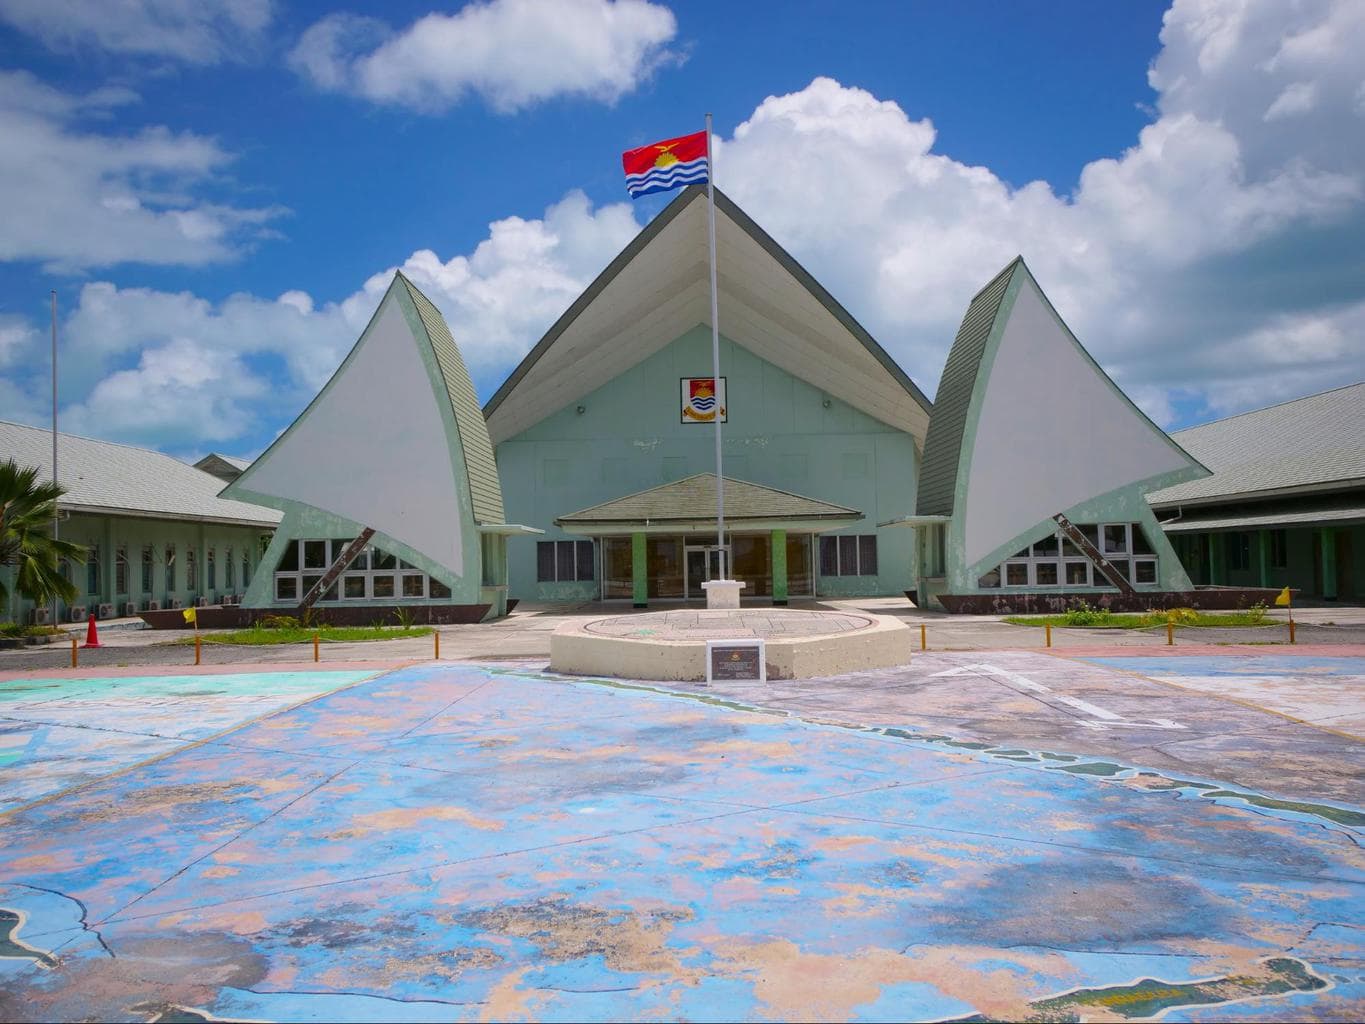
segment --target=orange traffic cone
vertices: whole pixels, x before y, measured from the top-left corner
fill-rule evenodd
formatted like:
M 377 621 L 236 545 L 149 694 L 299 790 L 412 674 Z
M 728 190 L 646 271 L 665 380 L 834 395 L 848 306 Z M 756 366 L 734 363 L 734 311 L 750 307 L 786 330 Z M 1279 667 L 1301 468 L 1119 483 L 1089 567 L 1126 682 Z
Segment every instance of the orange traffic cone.
M 96 623 L 96 616 L 92 612 L 89 616 L 86 642 L 83 646 L 86 648 L 98 648 L 103 647 L 98 638 Z

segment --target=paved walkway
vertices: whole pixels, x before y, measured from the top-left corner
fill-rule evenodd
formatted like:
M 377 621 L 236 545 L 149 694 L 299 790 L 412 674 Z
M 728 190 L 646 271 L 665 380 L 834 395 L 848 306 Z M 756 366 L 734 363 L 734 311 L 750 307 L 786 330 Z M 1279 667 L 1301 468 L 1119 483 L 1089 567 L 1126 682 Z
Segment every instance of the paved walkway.
M 1360 743 L 1275 713 L 1089 661 L 1022 652 L 922 655 L 907 674 L 779 684 L 763 692 L 662 693 L 656 688 L 565 680 L 529 671 L 442 663 L 408 667 L 330 692 L 21 808 L 2 819 L 7 848 L 0 874 L 0 1015 L 7 1019 L 475 1020 L 480 1019 L 1029 1019 L 1358 1019 L 1365 1010 L 1365 881 Z M 1300 659 L 1282 669 L 1358 682 L 1364 663 Z

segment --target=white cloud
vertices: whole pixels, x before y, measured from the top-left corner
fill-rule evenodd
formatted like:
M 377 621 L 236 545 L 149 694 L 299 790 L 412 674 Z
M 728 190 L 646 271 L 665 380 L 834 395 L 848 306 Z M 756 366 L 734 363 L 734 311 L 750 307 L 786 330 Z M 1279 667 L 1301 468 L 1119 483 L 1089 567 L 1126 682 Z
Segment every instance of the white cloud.
M 110 87 L 80 97 L 53 89 L 23 71 L 0 71 L 0 210 L 0 260 L 35 260 L 64 271 L 129 262 L 199 265 L 233 258 L 271 220 L 283 213 L 281 207 L 247 208 L 192 195 L 210 191 L 233 158 L 212 138 L 153 125 L 129 135 L 91 130 L 83 120 L 137 100 L 135 93 Z
M 1192 405 L 1220 415 L 1357 380 L 1365 363 L 1365 189 L 1355 107 L 1360 86 L 1351 51 L 1336 42 L 1356 24 L 1342 6 L 1177 4 L 1165 21 L 1164 49 L 1152 66 L 1160 114 L 1123 154 L 1094 160 L 1082 170 L 1075 193 L 1062 195 L 1042 181 L 1014 189 L 987 167 L 969 166 L 936 149 L 935 127 L 894 102 L 828 79 L 762 102 L 717 150 L 720 185 L 845 304 L 931 394 L 961 315 L 973 293 L 1016 253 L 1022 253 L 1059 311 L 1097 358 L 1153 417 L 1166 424 Z M 275 299 L 238 294 L 216 305 L 194 296 L 91 283 L 67 325 L 83 407 L 111 411 L 114 398 L 130 407 L 183 409 L 192 443 L 268 440 L 316 391 L 355 340 L 392 275 L 390 268 L 338 303 L 288 290 Z M 468 254 L 415 251 L 401 267 L 444 311 L 477 379 L 494 385 L 639 228 L 629 206 L 596 207 L 572 192 L 537 219 L 513 217 L 491 223 L 487 237 Z M 1312 83 L 1317 101 L 1297 115 L 1266 125 L 1265 109 L 1294 82 Z M 211 376 L 188 385 L 181 360 L 186 345 L 208 354 Z M 182 403 L 193 389 L 211 411 L 198 417 Z M 180 428 L 160 435 L 181 449 L 188 443 Z M 1296 141 L 1302 128 L 1323 137 L 1304 149 Z
M 297 414 L 334 371 L 366 325 L 397 267 L 374 273 L 357 291 L 339 302 L 318 303 L 305 292 L 290 289 L 274 299 L 236 293 L 217 305 L 190 293 L 119 287 L 106 281 L 85 284 L 61 331 L 63 393 L 82 396 L 62 409 L 63 428 L 139 443 L 159 444 L 183 452 L 199 446 L 228 446 L 252 437 L 263 443 Z M 442 309 L 473 373 L 495 376 L 520 356 L 640 228 L 626 203 L 594 208 L 583 194 L 575 191 L 547 209 L 542 219 L 506 218 L 490 225 L 488 236 L 470 253 L 443 260 L 430 250 L 414 251 L 400 267 Z M 6 331 L 34 333 L 34 326 L 17 318 L 0 322 L 0 357 Z M 42 403 L 30 403 L 29 415 L 38 415 Z
M 377 103 L 399 105 L 423 111 L 441 111 L 473 94 L 497 110 L 509 113 L 561 95 L 611 102 L 638 87 L 662 61 L 677 59 L 664 48 L 677 34 L 676 20 L 670 9 L 646 0 L 494 0 L 470 3 L 455 14 L 430 13 L 397 33 L 377 19 L 345 14 L 327 15 L 305 32 L 289 58 L 294 69 L 322 90 L 352 93 Z
M 211 64 L 240 57 L 246 51 L 258 45 L 272 18 L 272 0 L 0 0 L 0 19 L 41 40 L 45 45 L 58 50 L 96 48 L 115 53 L 170 58 L 194 64 Z

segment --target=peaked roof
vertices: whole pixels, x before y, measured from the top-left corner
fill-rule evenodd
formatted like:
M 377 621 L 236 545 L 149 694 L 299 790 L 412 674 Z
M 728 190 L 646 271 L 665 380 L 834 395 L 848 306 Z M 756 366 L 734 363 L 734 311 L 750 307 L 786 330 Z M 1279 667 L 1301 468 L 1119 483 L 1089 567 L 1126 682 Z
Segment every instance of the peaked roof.
M 465 363 L 446 322 L 433 303 L 399 271 L 396 275 L 412 299 L 432 345 L 453 408 L 461 442 L 475 520 L 482 524 L 501 524 L 506 519 L 493 449 L 485 419 Z
M 933 413 L 928 427 L 918 488 L 916 511 L 919 516 L 952 514 L 962 445 L 970 403 L 989 337 L 1015 267 L 1023 265 L 1022 256 L 1017 256 L 973 297 L 952 345 L 936 392 Z
M 1172 437 L 1214 472 L 1212 476 L 1152 492 L 1147 498 L 1154 505 L 1194 503 L 1267 494 L 1365 485 L 1365 381 L 1179 431 Z
M 639 233 L 555 323 L 483 408 L 494 444 L 514 436 L 656 352 L 693 326 L 710 323 L 706 190 L 701 186 L 689 186 Z M 909 377 L 855 319 L 810 274 L 719 189 L 715 189 L 720 332 L 753 353 L 881 421 L 907 431 L 923 443 L 931 404 Z
M 1050 303 L 1019 256 L 972 299 L 947 363 L 926 448 L 918 511 L 922 515 L 951 515 L 958 528 L 967 565 L 985 564 L 1051 516 L 1125 489 L 1153 490 L 1209 473 L 1135 406 L 1085 350 Z
M 591 524 L 653 522 L 712 521 L 716 519 L 716 476 L 711 473 L 702 473 L 591 507 L 559 518 L 556 524 Z M 740 480 L 725 478 L 725 520 L 782 519 L 793 520 L 862 519 L 862 512 L 816 499 Z
M 272 509 L 218 497 L 224 481 L 215 476 L 156 451 L 59 432 L 58 455 L 59 483 L 67 490 L 58 505 L 67 511 L 177 519 L 272 528 L 280 521 L 280 513 Z M 48 430 L 0 420 L 0 458 L 13 458 L 22 466 L 38 467 L 42 479 L 52 479 L 52 435 Z
M 397 272 L 364 331 L 329 381 L 289 428 L 223 492 L 286 508 L 292 503 L 317 509 L 372 528 L 460 575 L 464 557 L 460 525 L 464 494 L 468 494 L 469 515 L 478 525 L 503 523 L 501 494 L 491 443 L 466 368 L 448 328 L 439 312 L 405 276 Z

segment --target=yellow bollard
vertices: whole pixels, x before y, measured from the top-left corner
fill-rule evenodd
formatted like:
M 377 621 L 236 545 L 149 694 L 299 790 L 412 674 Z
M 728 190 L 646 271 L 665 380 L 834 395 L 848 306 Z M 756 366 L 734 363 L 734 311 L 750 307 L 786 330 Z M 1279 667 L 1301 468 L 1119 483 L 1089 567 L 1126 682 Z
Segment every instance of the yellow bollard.
M 433 630 L 434 642 L 434 660 L 440 660 L 440 637 L 439 630 Z
M 1045 624 L 1045 646 L 1050 649 L 1052 645 L 1051 630 L 1052 628 L 1050 624 Z
M 1168 621 L 1167 626 L 1167 640 L 1168 646 L 1173 646 L 1174 642 L 1174 624 Z
M 313 639 L 313 650 L 315 663 L 320 661 L 320 634 L 315 632 Z
M 198 666 L 201 664 L 201 639 L 196 629 L 195 638 L 195 665 Z
M 922 623 L 920 628 L 921 636 L 921 650 L 923 651 L 927 650 L 927 629 L 926 625 Z
M 75 668 L 78 667 L 78 645 L 77 638 L 73 635 L 71 638 L 71 667 Z

